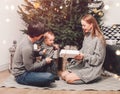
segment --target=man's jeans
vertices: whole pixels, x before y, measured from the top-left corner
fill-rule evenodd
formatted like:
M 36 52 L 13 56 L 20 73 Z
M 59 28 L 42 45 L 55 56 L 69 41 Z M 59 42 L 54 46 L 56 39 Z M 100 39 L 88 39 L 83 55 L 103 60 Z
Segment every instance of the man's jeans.
M 49 86 L 50 84 L 51 83 L 55 81 L 54 76 L 52 73 L 44 72 L 25 72 L 25 73 L 16 77 L 15 77 L 17 82 L 21 84 L 35 86 Z

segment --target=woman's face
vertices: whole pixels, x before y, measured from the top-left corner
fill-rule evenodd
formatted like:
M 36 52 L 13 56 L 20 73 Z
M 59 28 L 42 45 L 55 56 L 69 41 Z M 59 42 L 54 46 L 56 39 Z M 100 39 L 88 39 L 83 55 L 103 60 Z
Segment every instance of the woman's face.
M 87 33 L 88 32 L 90 32 L 92 28 L 92 24 L 90 24 L 83 20 L 81 20 L 82 27 L 83 31 Z

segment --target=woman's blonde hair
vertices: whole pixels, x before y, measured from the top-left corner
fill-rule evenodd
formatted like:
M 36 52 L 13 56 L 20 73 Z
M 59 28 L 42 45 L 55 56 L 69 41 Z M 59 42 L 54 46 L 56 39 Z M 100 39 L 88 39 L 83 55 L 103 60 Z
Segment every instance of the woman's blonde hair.
M 91 34 L 92 32 L 92 37 L 97 37 L 101 39 L 104 44 L 105 44 L 105 40 L 100 28 L 95 18 L 90 14 L 87 14 L 83 16 L 81 20 L 83 20 L 87 22 L 88 24 L 92 24 L 92 31 Z

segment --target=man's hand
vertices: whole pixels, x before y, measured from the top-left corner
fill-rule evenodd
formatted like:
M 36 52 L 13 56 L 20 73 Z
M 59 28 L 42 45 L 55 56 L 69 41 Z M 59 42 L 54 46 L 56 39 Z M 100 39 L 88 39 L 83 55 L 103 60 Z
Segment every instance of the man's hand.
M 59 49 L 59 45 L 57 44 L 53 44 L 54 49 L 57 50 Z
M 45 59 L 48 64 L 51 63 L 52 59 L 49 57 L 48 57 Z

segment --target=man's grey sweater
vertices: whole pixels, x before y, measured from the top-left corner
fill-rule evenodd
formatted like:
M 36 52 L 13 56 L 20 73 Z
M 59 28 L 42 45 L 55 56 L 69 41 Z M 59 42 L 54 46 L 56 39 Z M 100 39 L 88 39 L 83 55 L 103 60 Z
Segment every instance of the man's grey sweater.
M 33 59 L 33 43 L 29 40 L 28 36 L 25 36 L 22 40 L 17 46 L 14 56 L 13 64 L 12 68 L 13 66 L 12 72 L 14 76 L 17 76 L 22 74 L 27 71 L 27 72 L 30 71 L 34 71 L 39 68 L 40 68 L 45 65 L 46 65 L 46 63 L 45 59 L 40 62 L 34 62 Z

